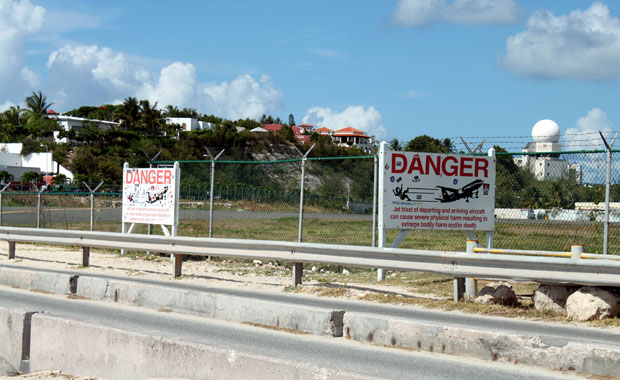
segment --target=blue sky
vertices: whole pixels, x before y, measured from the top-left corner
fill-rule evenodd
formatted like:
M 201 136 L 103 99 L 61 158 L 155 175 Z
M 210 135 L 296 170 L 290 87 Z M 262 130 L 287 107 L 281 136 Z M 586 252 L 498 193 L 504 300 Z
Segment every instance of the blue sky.
M 549 117 L 560 125 L 565 145 L 584 148 L 583 137 L 601 129 L 610 136 L 620 123 L 620 5 L 611 1 L 428 0 L 298 1 L 114 1 L 0 0 L 0 95 L 0 110 L 19 103 L 33 91 L 42 90 L 60 113 L 79 106 L 119 102 L 130 95 L 155 101 L 161 106 L 172 104 L 232 119 L 272 114 L 286 120 L 291 112 L 298 123 L 304 122 L 336 129 L 352 125 L 380 138 L 407 140 L 424 133 L 438 138 L 463 136 L 473 143 L 483 138 L 517 150 L 525 144 L 535 122 Z

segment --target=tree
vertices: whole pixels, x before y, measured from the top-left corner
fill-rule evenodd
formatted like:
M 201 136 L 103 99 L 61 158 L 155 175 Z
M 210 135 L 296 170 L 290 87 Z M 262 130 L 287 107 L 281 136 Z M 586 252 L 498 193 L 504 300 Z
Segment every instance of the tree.
M 28 171 L 24 173 L 23 173 L 21 177 L 21 181 L 22 183 L 33 182 L 37 182 L 42 180 L 42 176 L 41 173 L 33 171 Z
M 140 129 L 148 135 L 153 136 L 157 135 L 161 122 L 161 114 L 157 107 L 157 102 L 151 105 L 151 103 L 147 100 L 141 100 L 139 103 L 139 115 L 141 127 Z
M 402 145 L 398 139 L 396 138 L 395 138 L 390 141 L 388 146 L 389 150 L 394 151 L 402 151 L 403 149 Z
M 52 182 L 53 185 L 62 185 L 66 183 L 67 182 L 67 178 L 66 175 L 62 174 L 57 174 L 57 175 L 53 177 Z
M 120 110 L 115 116 L 115 120 L 122 120 L 121 125 L 124 129 L 128 130 L 133 128 L 134 124 L 137 122 L 140 110 L 140 107 L 137 98 L 133 97 L 127 97 L 124 101 Z
M 454 153 L 454 146 L 450 139 L 441 140 L 431 137 L 427 135 L 423 135 L 415 138 L 409 141 L 404 148 L 405 151 L 417 152 L 440 153 Z
M 289 114 L 289 126 L 294 126 L 296 125 L 295 122 L 294 116 L 291 114 Z
M 8 125 L 13 126 L 17 126 L 21 124 L 22 120 L 21 116 L 25 110 L 17 106 L 12 106 L 2 114 L 2 123 Z
M 27 97 L 25 100 L 26 105 L 29 113 L 36 118 L 46 115 L 48 110 L 50 106 L 55 103 L 47 103 L 46 95 L 43 95 L 41 91 L 37 91 L 39 93 L 33 92 L 31 96 Z
M 0 172 L 0 180 L 3 184 L 13 181 L 14 177 L 14 176 L 7 171 L 5 170 L 1 171 Z

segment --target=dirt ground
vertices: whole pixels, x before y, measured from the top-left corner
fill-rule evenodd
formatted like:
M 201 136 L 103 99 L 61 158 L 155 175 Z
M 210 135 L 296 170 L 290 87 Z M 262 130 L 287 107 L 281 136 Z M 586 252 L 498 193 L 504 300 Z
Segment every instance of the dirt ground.
M 13 265 L 54 269 L 78 270 L 83 272 L 185 282 L 213 287 L 232 288 L 241 288 L 253 290 L 280 292 L 289 290 L 292 284 L 292 272 L 288 266 L 273 262 L 234 260 L 188 260 L 183 262 L 182 276 L 176 279 L 172 278 L 173 264 L 170 258 L 154 254 L 129 254 L 122 256 L 117 252 L 92 249 L 90 255 L 90 267 L 81 267 L 82 253 L 81 248 L 67 248 L 26 244 L 18 244 L 16 250 L 16 260 L 10 261 Z M 413 291 L 408 285 L 383 284 L 364 280 L 369 274 L 372 278 L 377 274 L 367 272 L 363 279 L 342 269 L 335 273 L 334 268 L 326 269 L 313 268 L 305 271 L 304 284 L 297 292 L 311 293 L 326 287 L 343 286 L 348 283 L 358 283 L 363 282 L 363 286 L 349 286 L 348 291 L 341 294 L 329 294 L 340 298 L 357 299 L 362 298 L 370 293 L 388 293 L 411 297 L 436 298 L 441 296 Z M 8 263 L 7 245 L 0 244 L 0 262 Z M 388 277 L 396 277 L 395 273 L 388 272 Z

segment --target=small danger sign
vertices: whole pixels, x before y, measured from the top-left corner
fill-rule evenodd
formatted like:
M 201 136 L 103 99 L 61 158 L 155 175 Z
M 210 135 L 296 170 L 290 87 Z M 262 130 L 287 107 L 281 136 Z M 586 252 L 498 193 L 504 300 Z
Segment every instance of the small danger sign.
M 178 193 L 177 181 L 179 180 L 178 169 L 170 168 L 130 168 L 126 167 L 123 171 L 123 188 L 122 221 L 126 223 L 137 223 L 171 225 L 175 224 L 176 209 Z

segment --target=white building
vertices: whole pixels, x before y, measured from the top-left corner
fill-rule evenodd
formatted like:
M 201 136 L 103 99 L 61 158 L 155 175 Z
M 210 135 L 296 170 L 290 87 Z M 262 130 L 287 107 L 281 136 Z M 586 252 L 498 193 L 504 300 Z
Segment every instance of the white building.
M 171 125 L 175 124 L 180 126 L 182 131 L 190 131 L 211 129 L 215 127 L 215 124 L 198 120 L 193 118 L 185 117 L 170 117 L 165 119 L 167 124 Z
M 83 127 L 85 123 L 91 123 L 95 125 L 100 129 L 107 130 L 120 125 L 120 123 L 111 121 L 91 119 L 62 115 L 54 114 L 48 114 L 48 118 L 56 120 L 61 127 L 64 131 L 68 131 L 72 130 L 76 132 Z M 67 138 L 58 138 L 59 132 L 55 130 L 54 135 L 54 140 L 57 142 L 67 142 Z
M 572 164 L 565 160 L 558 159 L 563 146 L 559 143 L 560 133 L 560 128 L 554 121 L 546 119 L 540 121 L 535 124 L 532 130 L 532 134 L 533 142 L 528 143 L 522 151 L 528 153 L 514 159 L 517 166 L 527 168 L 533 173 L 538 180 L 554 180 L 567 175 L 572 172 L 575 174 L 577 182 L 581 184 L 581 165 L 574 163 Z
M 33 153 L 24 157 L 20 154 L 23 146 L 23 143 L 2 143 L 0 146 L 0 171 L 6 171 L 12 175 L 16 181 L 26 172 L 32 171 L 40 173 L 44 175 L 52 175 L 61 174 L 65 175 L 67 179 L 72 180 L 74 174 L 53 160 L 52 152 Z

